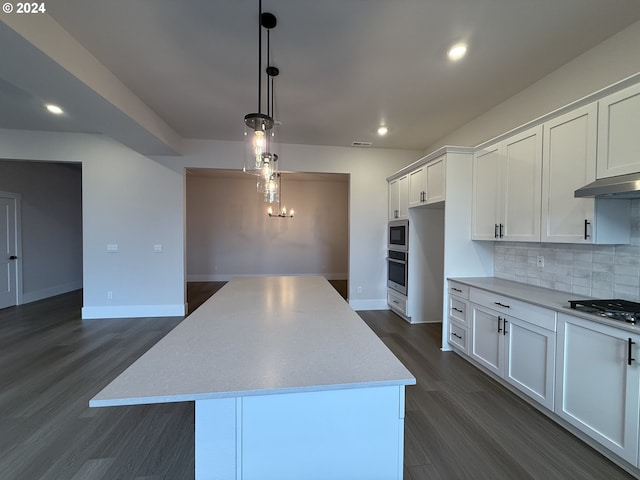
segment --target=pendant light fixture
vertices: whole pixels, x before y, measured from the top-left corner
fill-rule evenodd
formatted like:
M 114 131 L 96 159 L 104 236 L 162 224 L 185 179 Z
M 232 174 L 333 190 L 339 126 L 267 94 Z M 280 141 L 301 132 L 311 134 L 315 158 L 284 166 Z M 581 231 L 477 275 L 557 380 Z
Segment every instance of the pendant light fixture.
M 273 206 L 270 205 L 267 210 L 267 214 L 272 218 L 293 218 L 295 213 L 293 209 L 287 211 L 286 207 L 283 207 L 281 203 L 281 181 L 282 177 L 281 173 L 275 173 L 275 180 L 277 183 L 277 189 L 280 193 L 277 199 L 278 209 L 274 212 Z
M 243 171 L 259 175 L 263 178 L 264 182 L 258 181 L 258 188 L 266 184 L 273 173 L 277 172 L 277 163 L 275 149 L 275 138 L 274 121 L 268 105 L 267 113 L 262 112 L 262 52 L 262 44 L 263 28 L 268 32 L 277 25 L 277 19 L 272 13 L 262 13 L 262 0 L 259 0 L 258 59 L 258 113 L 250 113 L 244 116 L 246 152 Z M 270 78 L 278 74 L 272 75 L 268 71 L 274 72 L 268 64 L 267 74 Z M 270 86 L 267 80 L 267 92 L 269 96 Z M 269 105 L 269 97 L 266 104 Z

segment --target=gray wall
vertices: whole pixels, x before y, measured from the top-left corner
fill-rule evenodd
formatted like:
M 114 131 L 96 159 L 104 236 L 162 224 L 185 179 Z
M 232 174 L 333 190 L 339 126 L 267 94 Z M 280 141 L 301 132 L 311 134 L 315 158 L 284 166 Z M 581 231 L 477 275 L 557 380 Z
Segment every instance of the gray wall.
M 348 231 L 348 198 L 349 184 L 347 175 L 335 175 L 341 179 L 319 180 L 328 176 L 315 175 L 306 180 L 293 180 L 283 173 L 282 190 L 282 205 L 296 211 L 293 218 L 271 218 L 266 213 L 267 207 L 256 191 L 256 177 L 241 173 L 233 175 L 204 173 L 200 175 L 188 174 L 186 192 L 187 249 L 187 281 L 227 280 L 237 275 L 298 275 L 307 274 L 322 275 L 330 279 L 347 279 L 349 240 Z
M 68 165 L 56 163 L 22 162 L 7 160 L 0 160 L 0 191 L 4 191 L 21 194 L 22 264 L 22 304 L 77 289 L 82 288 L 82 175 L 80 164 Z

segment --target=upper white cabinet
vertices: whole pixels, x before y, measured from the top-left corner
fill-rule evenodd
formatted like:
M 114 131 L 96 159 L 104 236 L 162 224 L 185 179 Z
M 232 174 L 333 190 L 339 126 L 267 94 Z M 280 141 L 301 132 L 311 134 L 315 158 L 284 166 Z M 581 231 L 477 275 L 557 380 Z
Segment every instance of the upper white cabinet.
M 542 224 L 541 241 L 546 242 L 603 244 L 630 243 L 630 204 L 628 200 L 612 199 L 575 198 L 573 191 L 595 180 L 596 158 L 597 104 L 593 103 L 560 116 L 545 123 L 544 127 L 542 201 Z
M 408 174 L 408 207 L 413 207 L 423 205 L 426 201 L 426 166 L 421 166 Z
M 640 336 L 598 323 L 560 313 L 557 336 L 557 364 L 555 413 L 633 465 L 638 465 L 639 410 L 640 406 Z
M 603 178 L 631 173 L 640 172 L 640 84 L 629 87 L 599 100 L 598 144 L 597 178 Z
M 400 219 L 404 219 L 408 217 L 408 175 L 403 176 L 389 181 L 388 186 L 389 199 L 388 200 L 388 220 Z
M 426 165 L 426 203 L 429 204 L 440 202 L 445 200 L 445 156 L 443 156 L 431 162 Z
M 541 170 L 542 166 L 542 126 L 536 126 L 494 145 L 479 150 L 474 154 L 473 173 L 473 210 L 472 239 L 480 240 L 540 241 Z
M 417 207 L 444 201 L 445 199 L 445 155 L 420 166 L 408 173 L 408 208 Z

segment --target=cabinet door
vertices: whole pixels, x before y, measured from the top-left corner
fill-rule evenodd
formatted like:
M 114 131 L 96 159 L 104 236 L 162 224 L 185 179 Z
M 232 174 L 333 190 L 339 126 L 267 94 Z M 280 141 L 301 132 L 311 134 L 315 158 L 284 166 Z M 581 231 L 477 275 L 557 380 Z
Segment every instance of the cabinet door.
M 542 126 L 537 126 L 503 141 L 503 152 L 502 179 L 503 183 L 502 206 L 503 239 L 511 241 L 540 241 L 541 197 L 542 165 Z
M 406 175 L 398 179 L 398 189 L 399 193 L 398 208 L 399 213 L 398 218 L 404 219 L 408 217 L 408 178 Z
M 640 360 L 640 337 L 618 329 L 565 314 L 559 314 L 555 413 L 612 451 L 632 464 L 637 465 L 638 459 L 640 368 L 637 361 L 628 362 L 631 348 L 631 356 Z M 629 339 L 636 344 L 630 346 Z
M 503 318 L 493 311 L 471 303 L 472 312 L 471 321 L 472 340 L 470 347 L 470 355 L 487 369 L 499 376 L 503 375 L 503 338 L 502 330 Z
M 495 240 L 498 221 L 498 215 L 501 181 L 501 150 L 499 144 L 480 150 L 474 154 L 473 165 L 472 220 L 472 240 Z
M 555 369 L 555 344 L 556 336 L 555 332 L 544 329 L 530 323 L 511 317 L 506 317 L 506 323 L 502 323 L 506 341 L 505 350 L 506 355 L 505 370 L 505 379 L 511 384 L 553 412 Z
M 444 156 L 426 165 L 426 203 L 430 204 L 438 202 L 445 201 L 445 158 Z
M 418 206 L 424 204 L 426 200 L 425 175 L 425 167 L 423 166 L 408 174 L 408 206 L 411 207 Z
M 597 104 L 591 104 L 561 116 L 544 124 L 542 204 L 542 224 L 541 241 L 546 242 L 575 243 L 592 243 L 592 236 L 586 238 L 585 229 L 594 223 L 594 198 L 574 198 L 575 190 L 595 180 Z
M 389 194 L 388 203 L 388 219 L 390 220 L 397 219 L 399 215 L 399 179 L 395 179 L 388 182 L 388 196 Z
M 599 102 L 597 176 L 603 178 L 631 173 L 640 172 L 640 134 L 640 85 L 635 85 L 606 97 Z

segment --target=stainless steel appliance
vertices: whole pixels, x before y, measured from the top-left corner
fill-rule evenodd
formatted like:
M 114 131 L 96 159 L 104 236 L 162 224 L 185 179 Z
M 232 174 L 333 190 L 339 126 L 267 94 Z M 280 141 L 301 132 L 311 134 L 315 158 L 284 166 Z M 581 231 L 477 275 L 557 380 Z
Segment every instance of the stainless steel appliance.
M 585 312 L 615 320 L 624 321 L 628 323 L 635 324 L 640 318 L 640 303 L 637 303 L 619 299 L 612 299 L 596 300 L 591 299 L 587 300 L 569 300 L 570 308 L 574 309 L 578 311 Z
M 407 295 L 407 289 L 408 267 L 407 262 L 408 252 L 406 251 L 391 249 L 391 247 L 388 251 L 387 263 L 388 271 L 387 286 L 403 295 Z
M 409 220 L 396 220 L 389 222 L 388 228 L 388 248 L 397 251 L 408 251 L 409 235 Z

